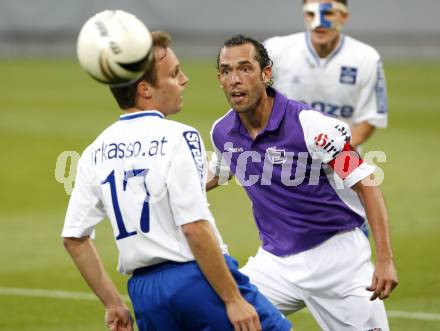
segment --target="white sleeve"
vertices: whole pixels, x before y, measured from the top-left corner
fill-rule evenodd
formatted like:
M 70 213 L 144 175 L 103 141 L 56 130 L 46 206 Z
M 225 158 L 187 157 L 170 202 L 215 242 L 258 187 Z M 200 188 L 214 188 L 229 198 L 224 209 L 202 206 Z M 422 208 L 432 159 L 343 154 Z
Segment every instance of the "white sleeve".
M 375 167 L 370 165 L 365 162 L 364 162 L 352 172 L 344 179 L 344 183 L 347 187 L 351 187 L 363 179 L 374 173 L 375 169 Z
M 387 127 L 387 93 L 385 76 L 382 63 L 379 57 L 377 59 L 367 66 L 364 67 L 367 74 L 364 81 L 361 84 L 361 90 L 356 108 L 356 111 L 354 115 L 354 123 L 367 122 L 376 127 L 383 128 Z
M 350 145 L 351 135 L 348 125 L 334 118 L 326 116 L 319 112 L 306 110 L 301 112 L 299 116 L 301 124 L 303 128 L 305 141 L 309 152 L 313 159 L 319 159 L 325 164 L 329 164 L 337 176 L 342 179 L 347 187 L 351 187 L 374 172 L 375 167 L 371 166 L 364 162 L 356 151 L 352 149 Z
M 218 184 L 221 185 L 227 182 L 229 178 L 233 175 L 228 164 L 220 151 L 214 142 L 213 135 L 213 130 L 211 130 L 211 142 L 214 152 L 211 159 L 209 163 L 209 172 L 214 176 L 219 177 Z
M 78 237 L 93 236 L 94 228 L 105 216 L 105 210 L 102 202 L 99 184 L 94 180 L 90 156 L 86 149 L 79 161 L 75 185 L 71 195 L 65 219 L 64 227 L 62 231 L 62 237 Z
M 326 116 L 319 112 L 312 110 L 304 110 L 298 115 L 303 129 L 305 142 L 309 152 L 313 159 L 319 159 L 326 164 L 333 160 L 343 149 L 346 143 L 350 143 L 351 139 L 351 132 L 347 124 L 331 117 Z
M 205 153 L 204 146 L 199 133 L 196 130 L 184 131 L 172 159 L 167 179 L 167 186 L 169 194 L 170 203 L 173 213 L 176 225 L 178 226 L 200 220 L 204 220 L 213 221 L 213 217 L 209 210 L 206 195 L 205 184 Z

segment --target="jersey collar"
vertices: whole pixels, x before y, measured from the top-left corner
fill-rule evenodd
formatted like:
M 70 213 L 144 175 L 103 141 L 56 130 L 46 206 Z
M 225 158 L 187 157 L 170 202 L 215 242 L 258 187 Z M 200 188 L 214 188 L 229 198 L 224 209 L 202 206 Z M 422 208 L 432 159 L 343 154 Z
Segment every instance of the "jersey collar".
M 310 33 L 306 31 L 305 35 L 307 48 L 314 61 L 318 67 L 321 66 L 321 62 L 324 65 L 328 64 L 341 50 L 345 42 L 345 35 L 341 33 L 340 36 L 339 42 L 336 48 L 325 58 L 321 60 L 319 56 L 315 50 L 311 41 Z
M 148 116 L 152 116 L 159 117 L 163 119 L 164 117 L 164 115 L 158 111 L 154 110 L 147 110 L 145 111 L 140 111 L 133 113 L 129 113 L 121 115 L 120 118 L 121 121 L 134 119 L 136 118 Z
M 274 131 L 278 129 L 285 114 L 286 110 L 287 102 L 287 98 L 276 90 L 274 88 L 270 87 L 268 91 L 270 95 L 274 96 L 274 101 L 272 111 L 267 124 L 265 128 L 261 131 L 259 135 L 269 131 Z M 239 133 L 243 135 L 249 136 L 249 134 L 245 128 L 242 124 L 238 114 L 234 112 L 232 121 L 229 133 Z

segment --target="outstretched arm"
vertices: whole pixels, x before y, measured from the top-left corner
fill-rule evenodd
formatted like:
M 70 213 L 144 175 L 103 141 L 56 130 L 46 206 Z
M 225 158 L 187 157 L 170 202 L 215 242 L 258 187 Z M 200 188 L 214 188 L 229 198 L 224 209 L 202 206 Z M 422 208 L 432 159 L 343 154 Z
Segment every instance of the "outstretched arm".
M 81 238 L 64 238 L 64 245 L 74 262 L 79 271 L 90 287 L 104 305 L 105 307 L 105 321 L 108 328 L 113 331 L 133 331 L 133 321 L 130 313 L 121 296 L 105 270 L 103 265 L 94 245 L 88 236 Z
M 355 184 L 352 188 L 359 196 L 365 208 L 368 221 L 372 231 L 376 250 L 376 266 L 373 274 L 372 285 L 367 289 L 374 292 L 370 299 L 374 301 L 377 297 L 382 300 L 387 298 L 398 283 L 397 275 L 394 263 L 389 230 L 388 218 L 384 200 L 379 187 L 370 183 L 366 184 L 367 178 Z
M 205 220 L 198 221 L 182 225 L 182 230 L 186 237 L 190 247 L 200 268 L 210 284 L 225 304 L 228 317 L 236 330 L 261 331 L 261 326 L 258 315 L 253 306 L 248 303 L 242 296 L 227 266 L 218 244 L 218 242 L 211 228 L 211 225 Z

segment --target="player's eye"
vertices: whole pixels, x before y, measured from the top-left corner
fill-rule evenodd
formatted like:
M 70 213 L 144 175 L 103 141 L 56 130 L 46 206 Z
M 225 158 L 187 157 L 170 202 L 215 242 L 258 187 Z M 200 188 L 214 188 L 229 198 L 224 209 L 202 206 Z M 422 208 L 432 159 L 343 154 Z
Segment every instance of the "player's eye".
M 307 18 L 312 18 L 310 19 L 314 18 L 315 15 L 314 12 L 306 12 L 305 14 Z
M 336 14 L 332 11 L 327 11 L 323 12 L 324 16 L 332 17 Z
M 172 73 L 172 78 L 173 78 L 177 77 L 180 71 L 179 67 L 178 69 L 177 67 Z

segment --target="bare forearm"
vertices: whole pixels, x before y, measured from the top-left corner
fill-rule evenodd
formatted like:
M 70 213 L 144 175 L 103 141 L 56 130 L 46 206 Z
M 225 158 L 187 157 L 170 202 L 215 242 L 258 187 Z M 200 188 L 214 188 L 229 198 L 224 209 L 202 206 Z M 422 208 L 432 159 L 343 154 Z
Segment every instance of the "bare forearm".
M 241 296 L 237 286 L 227 266 L 216 238 L 213 233 L 209 224 L 207 221 L 200 221 L 185 225 L 183 229 L 191 249 L 200 268 L 207 279 L 216 292 L 225 303 L 236 300 Z
M 378 259 L 388 260 L 393 259 L 393 254 L 391 244 L 389 226 L 388 218 L 384 200 L 380 189 L 376 186 L 366 186 L 360 183 L 356 184 L 354 189 L 360 197 L 364 205 L 369 223 L 374 239 L 376 251 L 376 258 Z M 363 188 L 359 188 L 361 184 Z
M 206 191 L 209 191 L 219 186 L 219 177 L 217 176 L 213 176 L 206 184 Z
M 364 205 L 369 223 L 372 230 L 376 249 L 376 266 L 373 273 L 371 285 L 366 289 L 373 293 L 369 300 L 374 300 L 378 298 L 382 300 L 386 299 L 397 285 L 398 281 L 397 273 L 394 265 L 393 252 L 392 252 L 387 214 L 384 201 L 382 194 L 377 186 L 364 185 L 362 181 L 352 186 L 361 199 Z
M 64 244 L 79 271 L 92 290 L 106 307 L 120 306 L 124 306 L 122 298 L 106 272 L 95 248 L 93 244 L 89 238 L 64 238 Z
M 354 148 L 364 143 L 373 133 L 375 129 L 376 128 L 367 122 L 360 122 L 362 123 L 355 124 L 351 129 L 352 135 L 351 144 Z

